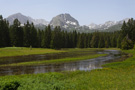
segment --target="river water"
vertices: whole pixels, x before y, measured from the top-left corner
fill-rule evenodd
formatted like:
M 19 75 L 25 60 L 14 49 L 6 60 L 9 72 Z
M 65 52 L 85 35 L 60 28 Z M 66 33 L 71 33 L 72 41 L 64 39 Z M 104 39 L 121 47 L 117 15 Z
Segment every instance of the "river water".
M 98 69 L 102 68 L 102 65 L 106 63 L 109 63 L 120 58 L 121 58 L 121 52 L 117 50 L 106 50 L 102 51 L 98 51 L 97 53 L 102 54 L 108 54 L 107 56 L 97 57 L 99 58 L 90 59 L 79 61 L 65 63 L 57 64 L 40 65 L 36 66 L 17 66 L 13 67 L 13 66 L 0 67 L 0 75 L 12 75 L 27 74 L 35 74 L 39 73 L 54 72 L 69 71 L 73 71 L 80 70 L 89 71 L 94 69 Z M 42 57 L 46 57 L 42 55 L 38 55 L 38 57 L 45 59 Z M 13 61 L 11 60 L 7 60 L 8 62 L 6 63 L 9 63 Z M 27 57 L 27 59 L 30 59 L 26 56 L 26 57 L 24 55 L 25 59 Z M 10 58 L 6 58 L 4 59 L 8 59 Z M 7 62 L 3 62 L 4 64 Z

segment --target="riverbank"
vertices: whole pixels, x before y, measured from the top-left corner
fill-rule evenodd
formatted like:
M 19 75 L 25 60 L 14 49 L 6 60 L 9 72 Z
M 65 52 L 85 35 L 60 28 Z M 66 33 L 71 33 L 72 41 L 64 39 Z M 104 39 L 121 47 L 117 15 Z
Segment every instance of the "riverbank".
M 134 55 L 124 61 L 120 62 L 116 62 L 104 65 L 105 66 L 103 69 L 99 69 L 93 70 L 90 72 L 81 71 L 69 72 L 55 73 L 57 72 L 51 73 L 40 74 L 32 75 L 34 74 L 26 75 L 22 75 L 4 76 L 0 76 L 0 89 L 10 88 L 15 88 L 13 87 L 19 88 L 16 90 L 30 90 L 31 88 L 34 90 L 46 90 L 44 89 L 51 90 L 106 90 L 104 89 L 111 90 L 133 90 L 135 89 L 134 85 L 135 87 L 135 51 L 133 50 L 126 50 L 122 52 L 128 53 Z
M 18 48 L 12 47 L 14 48 L 2 48 L 3 52 L 9 53 L 7 55 L 7 56 L 11 53 L 9 52 L 5 52 L 7 51 L 11 51 L 16 52 L 11 55 L 16 55 L 17 52 L 19 52 L 17 56 L 8 57 L 4 57 L 5 55 L 5 54 L 3 55 L 2 51 L 0 52 L 1 56 L 0 61 L 0 66 L 24 66 L 33 65 L 50 64 L 63 63 L 68 62 L 72 62 L 82 60 L 90 59 L 98 57 L 108 55 L 106 54 L 97 54 L 98 51 L 103 51 L 104 49 L 93 48 L 81 49 L 78 48 L 74 49 L 64 49 L 58 50 L 48 49 L 34 48 L 31 50 L 28 49 L 30 48 L 20 49 L 22 48 Z M 23 53 L 21 52 L 25 52 L 26 50 L 28 55 L 19 56 Z M 35 54 L 35 55 L 32 54 L 36 53 Z M 41 55 L 39 54 L 42 53 Z M 44 55 L 43 53 L 44 51 Z M 5 58 L 2 58 L 3 57 Z
M 47 48 L 33 48 L 19 47 L 6 47 L 4 48 L 0 48 L 0 57 L 4 57 L 15 56 L 30 55 L 43 54 L 52 53 L 56 53 L 67 52 L 63 50 L 46 49 Z
M 43 64 L 41 65 L 50 64 L 58 64 L 62 63 L 71 62 L 83 60 L 95 58 L 102 56 L 106 56 L 108 54 L 96 54 L 92 55 L 89 55 L 76 57 L 68 58 L 70 57 L 66 58 L 58 59 L 50 60 L 36 61 L 28 62 L 16 63 L 10 64 L 0 65 L 1 66 L 28 66 L 35 65 L 39 65 Z

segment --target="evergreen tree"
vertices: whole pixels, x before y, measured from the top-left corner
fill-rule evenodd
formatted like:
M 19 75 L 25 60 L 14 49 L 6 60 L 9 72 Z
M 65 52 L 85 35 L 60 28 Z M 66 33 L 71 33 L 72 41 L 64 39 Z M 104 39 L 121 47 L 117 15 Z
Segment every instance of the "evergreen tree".
M 55 27 L 53 33 L 51 43 L 51 48 L 58 49 L 62 48 L 62 42 L 61 44 L 62 40 L 61 38 L 62 38 L 61 34 L 61 30 L 60 27 Z
M 88 35 L 88 42 L 87 45 L 89 49 L 91 46 L 90 41 L 91 43 L 92 34 L 90 32 Z
M 64 38 L 65 42 L 64 40 L 64 48 L 69 48 L 69 43 L 70 45 L 69 40 L 69 36 L 67 32 L 68 31 L 65 31 Z
M 61 44 L 62 46 L 60 47 L 65 48 L 65 44 L 66 40 L 65 38 L 65 34 L 64 29 L 61 33 L 61 40 L 62 38 L 61 42 L 62 40 Z
M 42 34 L 41 47 L 44 48 L 45 48 L 45 30 L 42 30 Z M 47 29 L 47 27 L 44 28 Z
M 98 48 L 99 37 L 98 32 L 95 32 L 95 34 L 94 32 L 91 40 L 91 44 L 90 42 L 92 48 Z
M 88 48 L 88 38 L 87 34 L 83 34 L 83 38 L 84 38 L 83 42 L 84 44 L 84 48 Z
M 12 26 L 10 28 L 10 33 L 11 45 L 14 46 L 19 46 L 19 47 L 23 46 L 23 29 L 20 25 L 20 21 L 19 23 L 18 19 L 15 19 Z
M 117 43 L 115 36 L 113 35 L 111 39 L 111 47 L 116 47 Z
M 122 37 L 125 37 L 128 33 L 128 29 L 125 21 L 124 20 L 121 30 L 122 28 Z
M 48 27 L 45 28 L 45 30 L 43 38 L 44 42 L 43 40 L 43 47 L 46 48 L 50 48 L 51 38 L 51 28 L 49 24 Z
M 27 21 L 27 22 L 24 26 L 24 46 L 26 47 L 30 47 L 31 45 L 31 34 L 30 36 L 31 30 L 30 32 L 31 28 L 31 24 L 30 26 L 29 21 Z
M 98 48 L 102 48 L 105 47 L 105 43 L 104 39 L 102 35 L 100 35 L 99 39 L 100 37 L 98 44 Z
M 83 42 L 84 38 L 83 40 L 83 34 L 80 34 L 79 37 L 77 47 L 80 48 L 84 48 L 84 40 Z
M 36 28 L 35 28 L 33 23 L 31 24 L 30 33 L 30 45 L 33 47 L 37 47 L 38 46 L 37 43 L 38 43 L 37 32 Z
M 40 46 L 41 48 L 42 36 L 42 32 L 39 28 L 37 34 L 37 40 L 38 38 L 37 42 L 39 43 L 37 43 L 39 48 Z
M 132 41 L 132 40 L 129 39 L 128 34 L 123 40 L 121 44 L 121 49 L 125 50 L 132 49 L 134 45 Z
M 134 43 L 135 41 L 135 19 L 134 21 L 132 17 L 131 19 L 129 19 L 127 23 L 125 21 L 123 24 L 121 30 L 122 28 L 122 32 L 123 38 L 127 35 L 129 36 L 129 40 L 130 38 Z
M 117 48 L 121 48 L 122 37 L 123 36 L 119 35 L 117 41 Z
M 10 42 L 9 33 L 9 25 L 7 21 L 3 19 L 2 15 L 0 15 L 0 47 L 3 47 L 10 46 Z
M 77 34 L 76 30 L 74 31 L 73 32 L 73 47 L 74 49 L 77 45 Z

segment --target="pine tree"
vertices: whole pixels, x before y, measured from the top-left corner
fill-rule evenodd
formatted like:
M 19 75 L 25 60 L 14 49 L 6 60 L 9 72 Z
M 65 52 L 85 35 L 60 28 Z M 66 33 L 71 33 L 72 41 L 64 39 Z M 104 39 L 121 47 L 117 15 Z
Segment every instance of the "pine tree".
M 128 33 L 128 29 L 125 21 L 124 20 L 121 30 L 122 28 L 122 37 L 124 38 Z
M 91 44 L 90 42 L 92 48 L 98 48 L 99 37 L 98 32 L 95 32 L 95 34 L 94 32 L 91 40 Z
M 84 48 L 88 48 L 88 38 L 87 34 L 83 34 L 83 38 L 84 38 L 83 42 L 84 44 Z
M 49 24 L 48 27 L 45 28 L 44 37 L 44 43 L 43 47 L 46 48 L 50 48 L 51 38 L 51 28 Z
M 102 35 L 101 34 L 99 38 L 101 39 L 99 39 L 98 48 L 102 48 L 105 47 L 105 43 L 104 39 Z
M 26 47 L 30 47 L 31 45 L 31 33 L 30 35 L 31 25 L 30 26 L 29 21 L 27 21 L 27 22 L 24 26 L 24 46 Z
M 0 15 L 0 47 L 3 47 L 10 46 L 10 42 L 9 31 L 9 25 L 7 21 L 3 19 L 2 15 Z
M 61 43 L 62 46 L 60 47 L 65 48 L 65 44 L 66 40 L 65 38 L 65 34 L 64 29 L 61 33 L 61 40 L 62 38 Z
M 132 41 L 132 40 L 129 39 L 128 34 L 123 40 L 121 44 L 121 49 L 125 50 L 132 49 L 134 45 Z
M 111 37 L 111 47 L 116 47 L 117 43 L 117 42 L 114 35 Z
M 117 48 L 121 48 L 122 37 L 123 36 L 119 35 L 117 41 Z
M 84 48 L 84 43 L 83 38 L 83 34 L 80 34 L 79 37 L 77 47 L 80 48 Z
M 77 34 L 76 30 L 74 31 L 73 32 L 73 47 L 74 49 L 77 45 Z
M 41 48 L 42 37 L 42 33 L 40 29 L 38 29 L 37 36 L 38 41 L 37 39 L 38 44 L 37 42 L 38 46 L 39 47 Z
M 37 46 L 38 41 L 37 36 L 37 32 L 36 28 L 35 28 L 33 23 L 31 24 L 30 33 L 30 45 L 33 47 L 37 47 L 38 45 Z
M 65 42 L 64 40 L 64 48 L 69 48 L 69 43 L 70 45 L 69 40 L 69 36 L 67 32 L 68 31 L 65 31 L 64 38 Z
M 11 44 L 13 46 L 20 46 L 18 47 L 23 46 L 23 30 L 21 26 L 20 25 L 20 21 L 19 23 L 18 19 L 15 19 L 13 24 L 10 28 L 10 32 Z
M 61 43 L 62 41 L 61 36 L 62 38 L 61 34 L 61 30 L 60 27 L 55 27 L 52 35 L 51 46 L 51 48 L 58 49 L 62 48 L 62 44 Z
M 90 41 L 91 43 L 92 35 L 90 32 L 88 35 L 88 41 L 87 45 L 89 49 L 91 46 Z

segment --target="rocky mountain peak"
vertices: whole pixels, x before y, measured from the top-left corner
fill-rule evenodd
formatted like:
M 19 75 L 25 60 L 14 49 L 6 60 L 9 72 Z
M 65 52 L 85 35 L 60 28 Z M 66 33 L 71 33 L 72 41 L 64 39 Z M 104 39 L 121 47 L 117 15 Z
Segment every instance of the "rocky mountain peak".
M 64 27 L 62 28 L 67 28 L 71 27 L 69 28 L 75 27 L 79 27 L 79 22 L 69 14 L 65 13 L 66 14 L 61 14 L 54 17 L 53 18 L 50 22 L 50 25 Z

